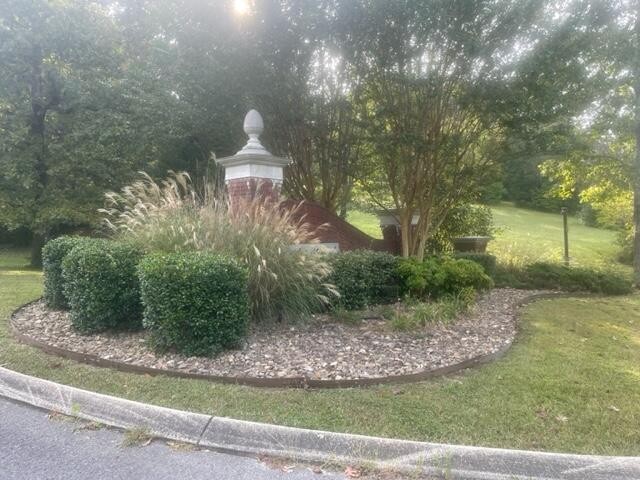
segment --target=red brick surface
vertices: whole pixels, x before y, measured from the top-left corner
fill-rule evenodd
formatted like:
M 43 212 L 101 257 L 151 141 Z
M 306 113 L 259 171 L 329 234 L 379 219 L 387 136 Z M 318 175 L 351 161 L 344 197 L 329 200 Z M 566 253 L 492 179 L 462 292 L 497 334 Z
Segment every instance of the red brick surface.
M 286 208 L 297 208 L 298 217 L 304 217 L 304 222 L 309 224 L 317 233 L 317 239 L 323 243 L 338 243 L 341 252 L 358 249 L 368 249 L 380 251 L 386 251 L 396 254 L 400 254 L 400 240 L 399 233 L 394 226 L 386 227 L 383 232 L 383 239 L 376 239 L 368 235 L 327 209 L 315 203 L 307 201 L 302 202 L 291 200 L 285 200 L 282 205 Z M 250 200 L 259 195 L 266 199 L 277 200 L 279 195 L 279 185 L 275 185 L 272 181 L 267 179 L 245 178 L 227 181 L 227 191 L 231 204 L 240 199 Z
M 338 243 L 341 251 L 346 251 L 358 249 L 368 249 L 380 251 L 386 251 L 396 254 L 400 252 L 399 235 L 393 235 L 391 231 L 383 232 L 384 239 L 376 239 L 363 232 L 321 205 L 306 201 L 300 203 L 292 200 L 286 200 L 283 205 L 292 208 L 299 204 L 297 211 L 300 217 L 304 216 L 304 221 L 317 230 L 317 239 L 323 243 Z
M 277 200 L 279 195 L 279 186 L 275 185 L 271 180 L 266 179 L 246 178 L 236 179 L 227 182 L 227 191 L 231 204 L 236 198 L 252 199 L 259 195 L 266 198 Z

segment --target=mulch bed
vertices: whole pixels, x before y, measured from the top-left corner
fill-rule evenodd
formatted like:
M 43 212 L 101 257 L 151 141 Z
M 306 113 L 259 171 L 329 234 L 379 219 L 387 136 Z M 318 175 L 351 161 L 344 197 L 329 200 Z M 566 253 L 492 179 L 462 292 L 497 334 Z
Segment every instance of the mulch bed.
M 319 316 L 304 324 L 255 327 L 242 349 L 226 352 L 214 358 L 188 357 L 177 354 L 157 355 L 147 347 L 145 332 L 110 332 L 88 336 L 78 334 L 73 330 L 67 312 L 49 310 L 41 300 L 28 305 L 16 312 L 12 318 L 13 327 L 23 335 L 55 347 L 96 356 L 108 360 L 151 368 L 174 370 L 194 374 L 235 377 L 275 378 L 300 377 L 316 380 L 334 380 L 363 379 L 412 374 L 453 365 L 478 356 L 493 354 L 505 349 L 513 342 L 516 332 L 516 313 L 519 303 L 541 292 L 506 289 L 495 289 L 481 297 L 476 305 L 467 313 L 449 325 L 435 325 L 419 332 L 404 333 L 390 330 L 386 321 L 379 319 L 364 319 L 361 324 L 353 326 L 336 323 L 326 316 Z

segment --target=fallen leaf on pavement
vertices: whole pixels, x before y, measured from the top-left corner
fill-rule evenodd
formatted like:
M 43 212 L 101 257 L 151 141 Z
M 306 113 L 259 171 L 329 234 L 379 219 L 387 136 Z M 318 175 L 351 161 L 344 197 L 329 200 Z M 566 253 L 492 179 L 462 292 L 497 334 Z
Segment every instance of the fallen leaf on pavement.
M 347 477 L 350 478 L 360 478 L 361 476 L 361 470 L 351 466 L 347 466 L 347 467 L 344 472 Z

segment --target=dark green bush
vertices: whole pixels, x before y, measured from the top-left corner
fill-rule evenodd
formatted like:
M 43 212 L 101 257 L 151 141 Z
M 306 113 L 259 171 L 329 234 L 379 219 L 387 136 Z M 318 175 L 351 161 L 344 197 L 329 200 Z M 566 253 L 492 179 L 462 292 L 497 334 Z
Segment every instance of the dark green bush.
M 327 282 L 334 285 L 340 294 L 340 298 L 334 302 L 334 306 L 342 309 L 351 310 L 361 309 L 371 305 L 391 302 L 399 297 L 399 280 L 397 272 L 398 257 L 385 252 L 379 252 L 367 250 L 355 250 L 331 255 L 328 260 L 333 270 Z
M 485 253 L 469 252 L 458 252 L 454 254 L 454 258 L 459 259 L 463 259 L 472 261 L 481 265 L 484 271 L 488 276 L 494 278 L 496 271 L 496 257 L 490 254 Z
M 223 349 L 237 347 L 246 334 L 249 322 L 249 301 L 247 291 L 247 272 L 231 259 L 207 253 L 177 253 L 173 254 L 154 254 L 144 257 L 138 268 L 141 288 L 141 296 L 144 306 L 144 324 L 151 334 L 150 342 L 157 351 L 173 349 L 188 355 L 214 355 Z
M 450 211 L 442 224 L 427 242 L 427 251 L 437 254 L 445 252 L 453 252 L 452 240 L 454 237 L 478 235 L 483 236 L 492 236 L 495 231 L 492 212 L 490 208 L 483 205 L 464 204 L 458 206 Z
M 557 263 L 537 262 L 521 268 L 513 268 L 506 270 L 499 269 L 497 280 L 500 285 L 521 288 L 592 292 L 592 293 L 618 295 L 632 293 L 633 287 L 631 276 L 615 270 L 568 266 Z
M 400 276 L 402 292 L 416 298 L 438 297 L 444 295 L 456 294 L 467 288 L 472 288 L 476 290 L 484 290 L 493 287 L 493 282 L 478 263 L 469 260 L 444 257 L 430 257 L 421 262 L 414 259 L 402 259 L 397 270 Z
M 445 258 L 443 262 L 443 266 L 445 273 L 445 281 L 443 287 L 443 293 L 448 294 L 456 294 L 464 289 L 471 288 L 478 290 L 486 290 L 492 288 L 494 284 L 492 280 L 484 271 L 481 265 L 470 260 L 449 258 Z
M 401 259 L 398 266 L 398 272 L 400 277 L 401 291 L 404 294 L 416 298 L 422 298 L 439 295 L 442 291 L 446 279 L 441 260 L 436 257 L 429 257 L 421 262 L 414 258 Z
M 62 275 L 62 262 L 71 249 L 82 242 L 88 240 L 88 237 L 72 236 L 62 236 L 47 242 L 42 251 L 43 260 L 44 290 L 43 296 L 46 304 L 49 308 L 64 309 L 68 308 L 68 303 L 64 293 L 64 283 Z
M 136 329 L 141 327 L 142 311 L 136 267 L 141 255 L 138 249 L 130 245 L 102 239 L 85 240 L 72 248 L 62 262 L 62 274 L 64 282 L 64 293 L 70 306 L 72 323 L 77 330 L 84 333 L 93 333 L 111 329 Z

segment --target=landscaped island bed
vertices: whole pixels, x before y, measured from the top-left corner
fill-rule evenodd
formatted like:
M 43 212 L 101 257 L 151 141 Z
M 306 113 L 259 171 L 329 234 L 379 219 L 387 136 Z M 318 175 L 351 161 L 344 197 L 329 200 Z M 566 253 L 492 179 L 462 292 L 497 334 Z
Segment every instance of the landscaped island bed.
M 318 316 L 306 323 L 263 326 L 255 326 L 241 349 L 226 351 L 213 358 L 184 356 L 179 354 L 156 354 L 147 345 L 147 332 L 110 332 L 92 335 L 81 335 L 73 329 L 68 312 L 48 309 L 42 300 L 28 305 L 16 312 L 12 319 L 13 328 L 22 335 L 42 343 L 67 350 L 96 356 L 102 359 L 139 366 L 212 376 L 270 378 L 302 377 L 314 380 L 340 380 L 373 378 L 414 374 L 457 364 L 473 358 L 501 352 L 512 343 L 516 332 L 515 316 L 519 303 L 538 292 L 510 289 L 496 289 L 482 296 L 476 306 L 452 324 L 436 324 L 417 332 L 398 332 L 391 329 L 387 321 L 377 318 L 369 318 L 356 325 L 337 323 L 326 316 Z
M 242 419 L 299 427 L 437 442 L 582 453 L 640 455 L 640 432 L 637 427 L 640 419 L 640 349 L 640 298 L 637 294 L 619 297 L 569 298 L 537 301 L 522 310 L 519 319 L 517 339 L 502 359 L 461 375 L 449 376 L 399 387 L 393 385 L 346 389 L 265 389 L 188 379 L 143 375 L 96 367 L 49 355 L 37 349 L 17 342 L 10 331 L 9 318 L 12 311 L 42 295 L 42 275 L 37 271 L 24 268 L 26 252 L 6 251 L 0 253 L 0 366 L 76 387 L 168 407 Z

